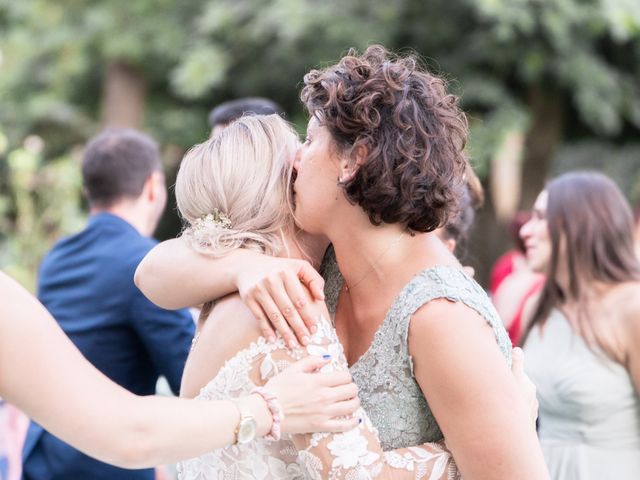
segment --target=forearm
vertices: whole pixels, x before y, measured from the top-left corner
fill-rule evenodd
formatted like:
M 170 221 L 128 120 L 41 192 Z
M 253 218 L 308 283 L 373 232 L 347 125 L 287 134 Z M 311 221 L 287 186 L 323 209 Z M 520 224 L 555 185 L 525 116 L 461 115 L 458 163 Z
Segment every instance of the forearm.
M 237 290 L 236 276 L 244 262 L 250 261 L 257 253 L 242 249 L 236 250 L 222 257 L 215 258 L 196 253 L 183 238 L 176 238 L 159 243 L 148 253 L 139 265 L 135 274 L 135 282 L 138 287 L 151 301 L 163 308 L 172 309 L 182 308 L 201 304 L 213 299 L 219 298 Z
M 89 454 L 103 461 L 126 468 L 141 468 L 170 463 L 199 456 L 207 452 L 233 444 L 235 440 L 235 430 L 239 420 L 239 410 L 231 401 L 205 401 L 155 397 L 139 397 L 131 396 L 123 404 L 126 413 L 117 423 L 110 422 L 98 431 L 102 432 L 101 438 L 94 438 L 94 428 L 88 429 L 86 439 L 77 438 L 78 446 Z M 247 402 L 258 424 L 257 435 L 264 435 L 270 430 L 271 417 L 263 400 L 257 396 L 250 396 Z
M 234 439 L 233 433 L 240 417 L 236 407 L 229 402 L 204 402 L 171 398 L 137 397 L 111 381 L 88 362 L 69 340 L 42 306 L 23 289 L 4 275 L 0 275 L 0 298 L 4 307 L 0 314 L 0 395 L 23 410 L 46 429 L 78 449 L 101 460 L 130 468 L 148 466 L 196 456 L 204 452 L 230 444 Z M 270 428 L 271 418 L 264 403 L 258 398 L 252 397 L 252 407 L 262 434 Z

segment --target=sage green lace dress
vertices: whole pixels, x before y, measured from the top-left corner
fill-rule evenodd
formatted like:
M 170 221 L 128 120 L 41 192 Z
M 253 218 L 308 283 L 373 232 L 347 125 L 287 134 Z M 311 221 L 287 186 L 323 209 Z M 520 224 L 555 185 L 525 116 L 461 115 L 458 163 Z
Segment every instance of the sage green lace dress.
M 379 433 L 380 442 L 384 450 L 388 450 L 441 440 L 443 435 L 414 376 L 412 360 L 408 349 L 408 333 L 410 319 L 417 310 L 431 300 L 443 298 L 456 302 L 461 302 L 479 313 L 493 328 L 498 346 L 507 362 L 511 363 L 511 343 L 500 318 L 485 291 L 471 278 L 457 267 L 437 266 L 422 271 L 403 288 L 393 303 L 367 351 L 349 369 L 358 388 L 362 405 Z M 343 279 L 338 269 L 334 251 L 331 247 L 325 256 L 321 272 L 325 280 L 325 294 L 330 313 L 334 315 Z

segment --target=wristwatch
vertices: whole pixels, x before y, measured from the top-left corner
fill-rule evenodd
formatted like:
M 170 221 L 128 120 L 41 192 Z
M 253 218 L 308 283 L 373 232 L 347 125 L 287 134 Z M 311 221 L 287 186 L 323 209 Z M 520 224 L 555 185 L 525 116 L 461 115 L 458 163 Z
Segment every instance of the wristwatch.
M 256 438 L 257 424 L 253 416 L 245 403 L 237 399 L 232 399 L 232 401 L 236 406 L 240 413 L 240 420 L 235 430 L 236 444 L 245 444 L 250 442 Z

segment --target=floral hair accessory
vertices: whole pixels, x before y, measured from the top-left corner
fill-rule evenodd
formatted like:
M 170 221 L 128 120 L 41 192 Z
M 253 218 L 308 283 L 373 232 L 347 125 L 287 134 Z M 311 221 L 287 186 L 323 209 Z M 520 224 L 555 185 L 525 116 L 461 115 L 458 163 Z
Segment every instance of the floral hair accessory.
M 217 208 L 214 208 L 213 212 L 202 216 L 194 221 L 192 225 L 193 232 L 200 233 L 209 232 L 213 228 L 217 228 L 232 229 L 232 224 L 230 219 L 224 212 L 220 212 Z

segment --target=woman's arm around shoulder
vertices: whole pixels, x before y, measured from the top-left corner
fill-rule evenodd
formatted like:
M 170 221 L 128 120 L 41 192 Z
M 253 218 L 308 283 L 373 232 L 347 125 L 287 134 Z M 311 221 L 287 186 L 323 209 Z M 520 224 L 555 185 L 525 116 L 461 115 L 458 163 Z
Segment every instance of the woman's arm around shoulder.
M 521 480 L 549 479 L 529 409 L 497 344 L 494 332 L 485 319 L 464 304 L 441 299 L 430 302 L 417 311 L 410 323 L 409 336 L 409 348 L 413 358 L 416 378 L 422 390 L 464 477 L 475 479 L 494 479 L 517 478 Z
M 269 338 L 274 336 L 273 326 L 277 329 L 289 344 L 293 345 L 296 337 L 303 343 L 314 323 L 305 294 L 305 286 L 309 289 L 315 299 L 324 300 L 323 279 L 308 261 L 297 259 L 276 258 L 246 249 L 237 249 L 221 257 L 213 257 L 201 254 L 192 249 L 185 239 L 181 237 L 162 242 L 154 247 L 139 264 L 135 274 L 135 283 L 146 296 L 160 307 L 174 309 L 195 306 L 237 291 L 259 322 L 264 336 Z

